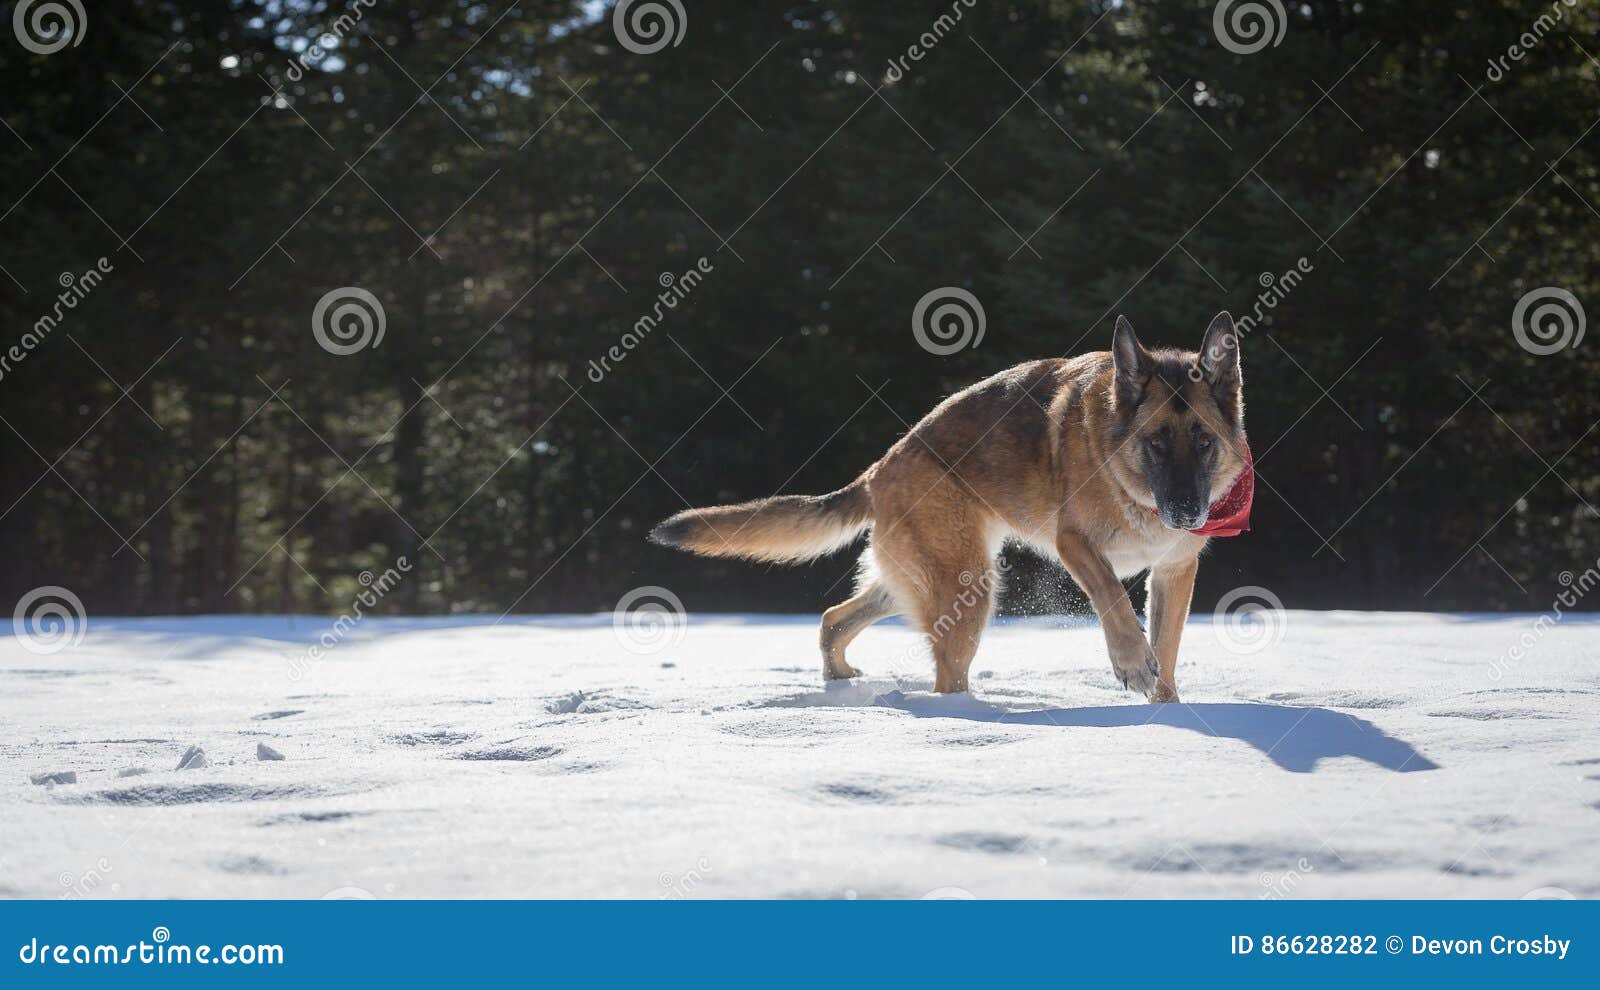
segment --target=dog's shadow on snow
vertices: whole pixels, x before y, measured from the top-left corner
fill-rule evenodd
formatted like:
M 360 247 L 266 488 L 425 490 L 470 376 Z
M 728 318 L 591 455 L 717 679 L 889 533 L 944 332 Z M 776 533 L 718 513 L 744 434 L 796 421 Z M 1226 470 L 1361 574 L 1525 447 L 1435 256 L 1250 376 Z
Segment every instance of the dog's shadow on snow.
M 772 700 L 768 707 L 888 707 L 919 717 L 952 718 L 993 723 L 1054 727 L 1123 728 L 1156 725 L 1190 730 L 1209 737 L 1241 740 L 1256 748 L 1280 767 L 1291 772 L 1313 772 L 1322 759 L 1352 756 L 1397 773 L 1430 770 L 1439 767 L 1407 742 L 1387 734 L 1368 721 L 1325 708 L 1256 703 L 1144 704 L 1043 709 L 1016 709 L 966 693 L 946 695 L 892 689 L 864 680 L 830 683 L 822 690 Z

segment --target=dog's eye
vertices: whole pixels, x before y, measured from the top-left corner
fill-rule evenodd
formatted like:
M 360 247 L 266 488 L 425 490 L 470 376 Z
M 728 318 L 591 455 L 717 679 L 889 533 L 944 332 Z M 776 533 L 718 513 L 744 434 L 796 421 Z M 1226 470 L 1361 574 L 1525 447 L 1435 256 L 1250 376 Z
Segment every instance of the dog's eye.
M 1149 436 L 1147 441 L 1153 451 L 1160 452 L 1164 452 L 1166 448 L 1166 443 L 1165 439 L 1158 435 L 1153 435 Z
M 1212 437 L 1202 434 L 1196 438 L 1196 445 L 1199 450 L 1205 450 L 1209 449 L 1212 443 Z

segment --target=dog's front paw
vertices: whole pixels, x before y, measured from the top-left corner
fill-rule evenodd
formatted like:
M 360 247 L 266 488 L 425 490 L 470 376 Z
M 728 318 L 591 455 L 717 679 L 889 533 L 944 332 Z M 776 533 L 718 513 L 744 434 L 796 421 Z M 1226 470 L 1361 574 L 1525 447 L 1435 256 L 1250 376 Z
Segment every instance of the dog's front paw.
M 1139 644 L 1112 651 L 1113 670 L 1123 686 L 1152 700 L 1156 700 L 1159 672 L 1159 662 L 1154 652 L 1141 636 Z
M 824 681 L 845 680 L 863 676 L 861 670 L 841 661 L 824 666 Z

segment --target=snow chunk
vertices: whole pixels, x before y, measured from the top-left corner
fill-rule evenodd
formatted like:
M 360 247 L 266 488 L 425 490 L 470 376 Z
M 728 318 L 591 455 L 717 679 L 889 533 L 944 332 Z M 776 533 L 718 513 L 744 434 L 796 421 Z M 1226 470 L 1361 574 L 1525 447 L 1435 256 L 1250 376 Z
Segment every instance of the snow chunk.
M 175 769 L 180 770 L 189 770 L 203 768 L 208 765 L 202 748 L 198 745 L 193 745 L 186 750 Z
M 582 714 L 593 714 L 613 711 L 638 710 L 651 706 L 626 698 L 617 696 L 605 691 L 584 692 L 580 690 L 548 702 L 544 708 L 551 715 Z
M 281 761 L 285 760 L 285 755 L 263 743 L 258 742 L 256 753 L 257 761 Z

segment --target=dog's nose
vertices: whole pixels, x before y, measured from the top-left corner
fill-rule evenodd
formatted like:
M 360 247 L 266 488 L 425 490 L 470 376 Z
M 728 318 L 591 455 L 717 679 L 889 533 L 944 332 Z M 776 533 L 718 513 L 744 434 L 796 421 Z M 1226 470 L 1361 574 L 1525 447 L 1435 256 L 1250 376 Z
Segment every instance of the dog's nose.
M 1189 530 L 1198 527 L 1203 521 L 1202 514 L 1192 509 L 1174 507 L 1161 512 L 1160 516 L 1163 523 L 1166 527 L 1176 530 Z

